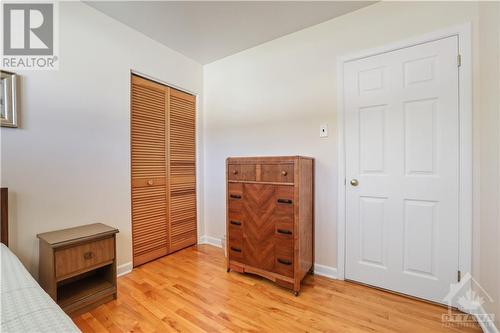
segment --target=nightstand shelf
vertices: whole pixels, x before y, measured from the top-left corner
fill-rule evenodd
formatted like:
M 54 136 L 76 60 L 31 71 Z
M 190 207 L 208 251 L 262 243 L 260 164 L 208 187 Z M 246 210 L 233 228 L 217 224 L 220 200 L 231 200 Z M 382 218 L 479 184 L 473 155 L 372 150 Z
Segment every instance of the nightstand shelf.
M 69 279 L 58 282 L 57 293 L 57 303 L 62 307 L 64 307 L 81 300 L 86 299 L 100 293 L 105 292 L 112 294 L 117 291 L 113 284 L 113 281 L 108 278 L 105 273 L 101 273 L 99 270 L 95 270 L 86 276 L 78 276 L 78 279 Z M 112 270 L 111 265 L 103 267 L 103 268 Z

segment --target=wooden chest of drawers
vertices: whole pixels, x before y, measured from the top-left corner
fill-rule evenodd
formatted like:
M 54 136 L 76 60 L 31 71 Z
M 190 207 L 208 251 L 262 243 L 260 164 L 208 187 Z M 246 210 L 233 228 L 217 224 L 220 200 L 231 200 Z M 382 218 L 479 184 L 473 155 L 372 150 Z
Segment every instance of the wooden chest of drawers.
M 294 291 L 297 296 L 300 289 L 301 281 L 308 272 L 312 272 L 314 259 L 313 200 L 313 178 L 314 162 L 312 158 L 296 156 L 288 157 L 260 157 L 228 158 L 226 162 L 227 182 L 227 234 L 228 270 L 258 274 Z

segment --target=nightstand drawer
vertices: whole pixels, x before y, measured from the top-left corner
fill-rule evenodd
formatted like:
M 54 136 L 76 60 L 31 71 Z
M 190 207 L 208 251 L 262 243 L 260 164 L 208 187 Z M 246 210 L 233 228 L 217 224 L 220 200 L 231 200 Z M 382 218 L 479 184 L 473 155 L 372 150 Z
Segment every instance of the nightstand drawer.
M 56 278 L 67 277 L 86 269 L 97 266 L 104 263 L 112 261 L 115 256 L 114 249 L 115 249 L 113 237 L 102 239 L 67 248 L 55 251 L 55 264 Z

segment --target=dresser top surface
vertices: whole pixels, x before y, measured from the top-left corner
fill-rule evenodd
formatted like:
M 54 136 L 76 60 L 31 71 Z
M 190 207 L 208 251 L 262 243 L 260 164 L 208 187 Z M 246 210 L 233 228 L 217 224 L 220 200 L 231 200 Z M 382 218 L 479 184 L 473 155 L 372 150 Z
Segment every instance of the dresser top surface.
M 314 158 L 305 156 L 296 155 L 294 156 L 266 156 L 244 157 L 228 157 L 226 161 L 228 164 L 235 163 L 264 163 L 269 162 L 280 163 L 292 162 L 300 159 L 312 160 Z
M 100 223 L 96 223 L 70 228 L 42 233 L 37 235 L 38 238 L 53 246 L 64 244 L 71 242 L 76 242 L 76 241 L 94 238 L 106 235 L 111 235 L 119 232 L 119 230 L 113 227 Z

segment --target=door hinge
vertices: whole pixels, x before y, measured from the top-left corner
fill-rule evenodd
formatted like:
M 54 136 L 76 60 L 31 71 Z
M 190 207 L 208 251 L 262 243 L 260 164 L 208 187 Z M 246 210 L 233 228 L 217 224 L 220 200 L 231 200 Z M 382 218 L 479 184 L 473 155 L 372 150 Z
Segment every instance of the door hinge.
M 461 280 L 461 272 L 459 269 L 457 273 L 457 279 L 459 283 Z
M 461 67 L 462 59 L 460 54 L 458 54 L 457 57 L 457 66 L 460 67 Z
M 346 185 L 347 184 L 346 177 L 344 180 L 344 185 Z

